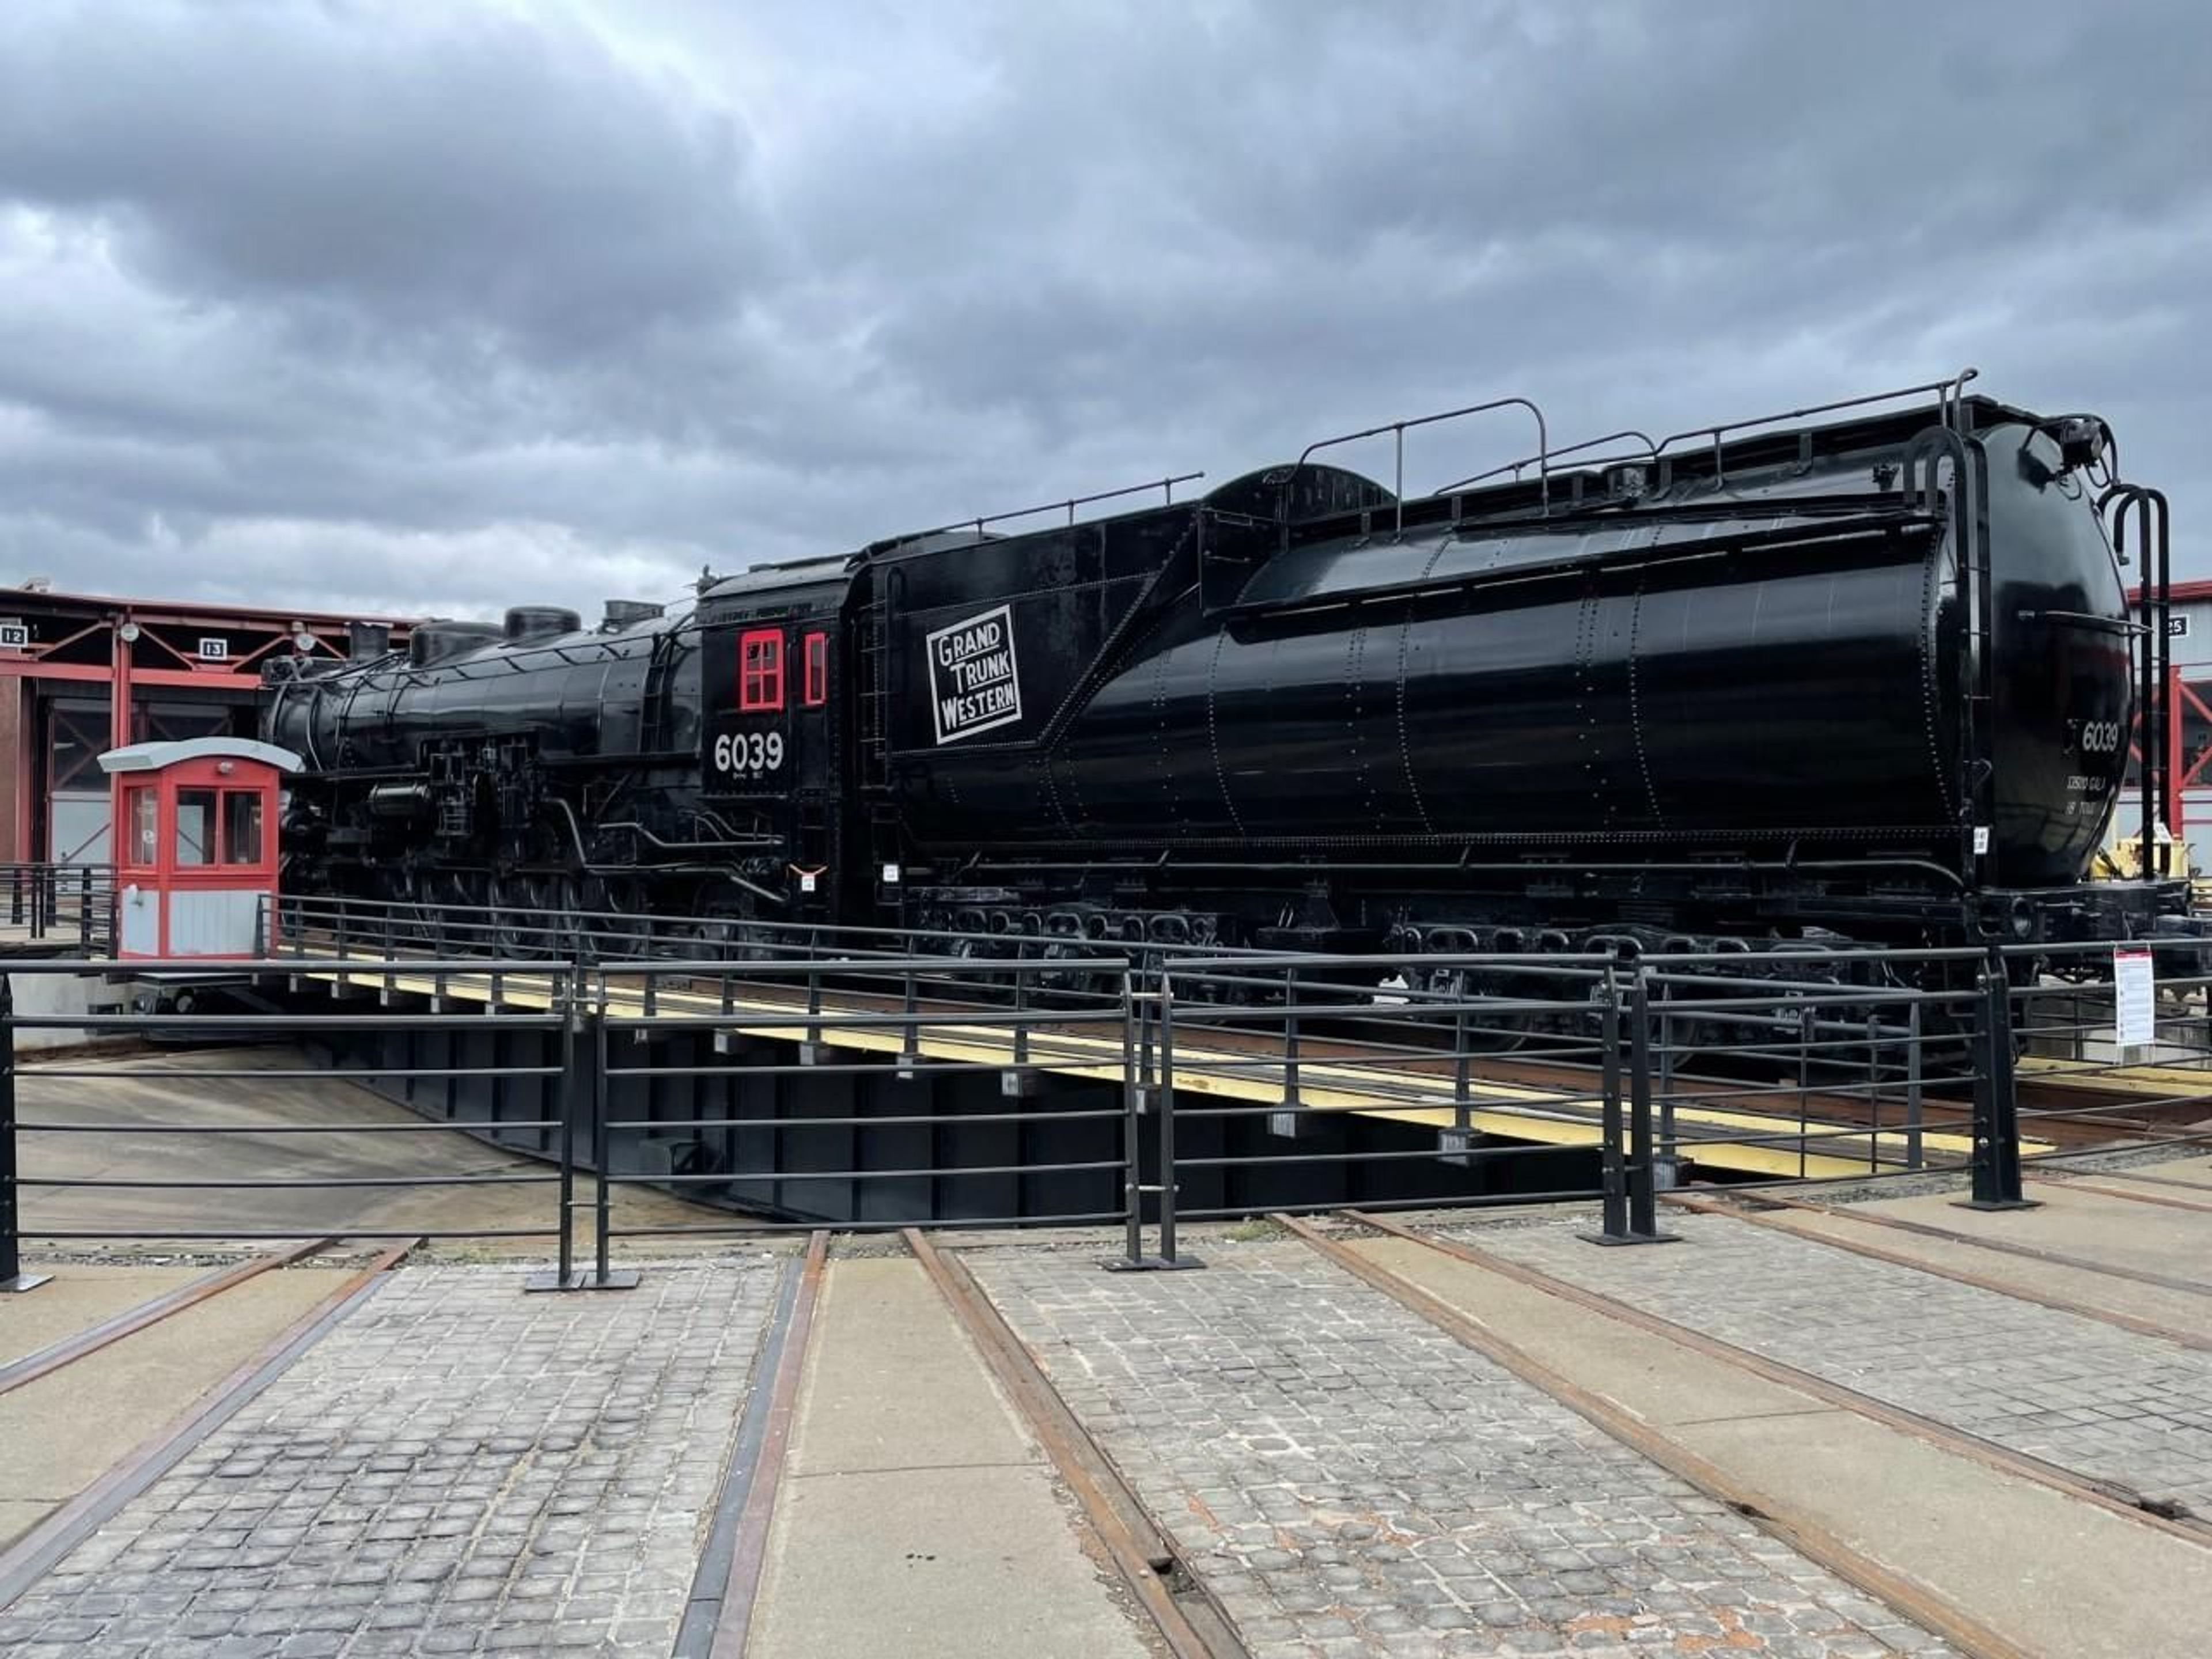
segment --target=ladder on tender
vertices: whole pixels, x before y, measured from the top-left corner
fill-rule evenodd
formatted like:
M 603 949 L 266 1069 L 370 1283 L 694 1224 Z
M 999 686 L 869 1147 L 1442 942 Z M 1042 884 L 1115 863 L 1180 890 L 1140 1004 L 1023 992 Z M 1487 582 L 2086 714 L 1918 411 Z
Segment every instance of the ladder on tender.
M 881 789 L 888 787 L 890 672 L 885 573 L 877 573 L 872 576 L 869 599 L 858 629 L 860 696 L 857 738 L 860 762 L 860 776 L 863 787 Z

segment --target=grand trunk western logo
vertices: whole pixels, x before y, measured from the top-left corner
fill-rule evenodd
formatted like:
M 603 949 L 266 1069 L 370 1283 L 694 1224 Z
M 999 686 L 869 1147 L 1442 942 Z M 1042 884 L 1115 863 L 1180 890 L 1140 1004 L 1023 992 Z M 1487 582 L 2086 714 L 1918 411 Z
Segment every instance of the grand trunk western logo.
M 1017 663 L 1008 605 L 994 610 L 926 635 L 937 744 L 940 745 L 1019 720 L 1022 717 Z

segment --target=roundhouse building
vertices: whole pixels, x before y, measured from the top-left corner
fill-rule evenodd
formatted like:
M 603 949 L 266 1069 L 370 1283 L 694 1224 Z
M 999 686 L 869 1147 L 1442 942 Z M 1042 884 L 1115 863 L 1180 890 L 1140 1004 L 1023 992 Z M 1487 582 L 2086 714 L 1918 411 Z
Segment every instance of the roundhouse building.
M 276 653 L 343 659 L 356 623 L 389 629 L 395 642 L 404 643 L 410 623 L 401 619 L 352 617 L 332 613 L 59 592 L 37 582 L 0 591 L 0 863 L 111 863 L 109 784 L 96 762 L 102 750 L 143 741 L 253 733 L 262 665 Z

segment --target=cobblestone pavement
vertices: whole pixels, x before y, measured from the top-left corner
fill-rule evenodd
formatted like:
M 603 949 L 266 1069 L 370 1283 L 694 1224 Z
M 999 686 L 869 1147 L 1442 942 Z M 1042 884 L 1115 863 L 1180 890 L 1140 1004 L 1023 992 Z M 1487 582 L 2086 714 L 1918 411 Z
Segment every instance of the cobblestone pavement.
M 667 1655 L 682 1612 L 779 1274 L 775 1261 L 649 1269 L 640 1289 L 619 1293 L 523 1296 L 514 1268 L 428 1267 L 403 1270 L 0 1618 L 0 1651 L 23 1659 L 218 1656 L 580 1652 Z
M 1071 1407 L 1120 1466 L 1230 1613 L 1257 1659 L 1430 1659 L 1595 1650 L 1623 1656 L 1745 1651 L 1809 1659 L 1947 1652 L 1943 1645 L 1389 1299 L 1296 1243 L 1211 1245 L 1206 1271 L 1182 1274 L 1108 1275 L 1090 1255 L 1017 1249 L 977 1250 L 964 1256 L 1005 1315 L 1039 1355 Z
M 2147 1497 L 2182 1503 L 2194 1514 L 2212 1517 L 2212 1356 L 2086 1318 L 1724 1218 L 1676 1215 L 1667 1223 L 1690 1243 L 1662 1250 L 1597 1250 L 1578 1242 L 1569 1222 L 1440 1229 L 1478 1246 L 1885 1401 L 2078 1472 L 2122 1482 Z

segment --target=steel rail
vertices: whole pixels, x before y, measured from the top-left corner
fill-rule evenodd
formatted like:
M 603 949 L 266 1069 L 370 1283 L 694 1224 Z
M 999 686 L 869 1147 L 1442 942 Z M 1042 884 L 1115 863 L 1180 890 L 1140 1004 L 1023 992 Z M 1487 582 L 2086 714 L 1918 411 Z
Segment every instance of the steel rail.
M 307 1240 L 283 1250 L 258 1254 L 246 1261 L 222 1267 L 123 1310 L 89 1327 L 0 1367 L 0 1395 L 49 1375 L 73 1362 L 272 1269 L 288 1266 L 336 1242 L 333 1237 Z
M 825 1267 L 829 1233 L 812 1230 L 793 1298 L 780 1329 L 774 1333 L 774 1369 L 764 1389 L 757 1378 L 746 1407 L 725 1486 L 723 1502 L 741 1492 L 734 1516 L 718 1515 L 699 1573 L 712 1576 L 707 1586 L 714 1599 L 710 1615 L 703 1607 L 696 1620 L 688 1610 L 674 1650 L 675 1659 L 743 1659 L 766 1561 L 769 1532 L 788 1450 L 812 1328 Z M 744 1460 L 748 1433 L 758 1435 L 750 1462 Z M 695 1579 L 691 1607 L 700 1607 L 702 1585 Z M 716 1540 L 725 1543 L 726 1554 L 714 1554 Z M 756 1420 L 754 1401 L 762 1402 Z
M 1685 1482 L 1706 1497 L 1728 1507 L 1791 1548 L 1975 1659 L 2030 1659 L 2025 1650 L 1951 1603 L 1850 1547 L 1809 1516 L 1737 1480 L 1725 1471 L 1557 1370 L 1489 1327 L 1403 1276 L 1367 1258 L 1297 1217 L 1279 1213 L 1273 1218 L 1329 1261 Z
M 2086 1174 L 2063 1173 L 2056 1175 L 2034 1175 L 2027 1178 L 2036 1183 L 2172 1209 L 2212 1214 L 2212 1203 L 2204 1203 L 2097 1184 L 2093 1176 Z
M 135 1448 L 100 1478 L 33 1528 L 0 1555 L 0 1610 L 4 1610 L 137 1496 L 140 1495 L 276 1378 L 377 1285 L 418 1243 L 420 1235 L 410 1235 L 356 1273 L 194 1402 L 186 1412 Z
M 1169 1534 L 1158 1524 L 1058 1394 L 1036 1360 L 962 1263 L 934 1246 L 918 1228 L 902 1230 L 906 1243 L 1028 1424 L 1079 1504 L 1094 1534 L 1176 1659 L 1246 1659 L 1247 1650 L 1229 1619 L 1181 1559 Z
M 2086 1474 L 1905 1407 L 1529 1266 L 1459 1240 L 1444 1237 L 1354 1208 L 1340 1212 L 1344 1218 L 1510 1279 L 1829 1403 L 2003 1474 L 2017 1476 L 2211 1549 L 2212 1522 L 2172 1517 L 2122 1481 Z
M 2212 1298 L 2212 1283 L 2183 1279 L 2038 1247 L 1979 1237 L 1969 1233 L 1893 1216 L 1877 1216 L 1861 1212 L 1863 1206 L 1827 1205 L 1762 1191 L 1755 1200 L 1759 1203 L 1836 1218 L 2062 1267 L 2196 1296 Z
M 1662 1193 L 1661 1200 L 1692 1212 L 1741 1221 L 1818 1245 L 1826 1246 L 2065 1313 L 2069 1313 L 2200 1352 L 2212 1352 L 2212 1338 L 2094 1304 L 1931 1261 L 1861 1240 L 1850 1240 L 1791 1226 L 1778 1218 L 1683 1193 Z M 1759 1200 L 1766 1201 L 1770 1194 L 1761 1192 Z
M 2212 1193 L 2212 1183 L 2189 1182 L 2172 1177 L 2147 1175 L 2128 1170 L 2107 1170 L 2100 1172 L 2104 1178 L 2117 1179 L 2199 1192 Z

